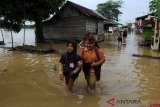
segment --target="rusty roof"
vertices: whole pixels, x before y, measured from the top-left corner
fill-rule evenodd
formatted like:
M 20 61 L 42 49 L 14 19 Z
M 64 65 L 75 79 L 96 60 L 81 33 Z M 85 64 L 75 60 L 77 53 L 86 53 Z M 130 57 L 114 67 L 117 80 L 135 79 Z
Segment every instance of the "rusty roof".
M 143 20 L 149 16 L 149 15 L 154 16 L 156 14 L 154 13 L 149 13 L 151 14 L 147 14 L 136 18 L 134 19 L 138 20 L 142 19 Z

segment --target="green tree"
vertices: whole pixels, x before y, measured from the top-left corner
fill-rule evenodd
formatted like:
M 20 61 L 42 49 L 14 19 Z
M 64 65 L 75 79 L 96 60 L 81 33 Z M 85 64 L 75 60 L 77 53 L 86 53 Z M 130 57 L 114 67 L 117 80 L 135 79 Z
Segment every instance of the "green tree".
M 2 25 L 7 28 L 9 29 L 13 29 L 14 31 L 19 32 L 24 20 L 34 21 L 35 23 L 35 24 L 36 32 L 35 30 L 36 36 L 36 42 L 44 42 L 44 39 L 42 27 L 42 21 L 48 19 L 49 17 L 57 12 L 58 12 L 59 8 L 65 1 L 66 0 L 1 0 L 0 3 L 0 14 L 2 21 Z
M 58 12 L 60 6 L 62 6 L 62 4 L 66 1 L 64 0 L 27 0 L 25 1 L 26 15 L 26 19 L 30 20 L 31 21 L 35 21 L 35 25 L 36 29 L 35 34 L 36 32 L 36 38 L 37 42 L 44 42 L 44 39 L 42 27 L 42 21 L 47 19 L 56 12 Z
M 22 12 L 23 14 L 23 9 L 21 5 L 21 1 L 19 0 L 13 0 L 15 1 L 11 0 L 1 0 L 0 3 L 0 17 L 1 21 L 0 22 L 0 26 L 6 28 L 10 30 L 12 30 L 16 32 L 19 32 L 21 28 L 23 16 Z
M 21 28 L 23 22 L 22 18 L 23 20 L 23 9 L 21 4 L 23 3 L 19 0 L 1 0 L 0 3 L 0 27 L 6 28 L 11 31 L 12 48 L 13 50 L 13 38 L 12 31 L 19 32 Z
M 104 16 L 110 21 L 117 22 L 119 19 L 119 15 L 123 13 L 118 9 L 122 7 L 123 6 L 121 6 L 123 2 L 120 0 L 116 1 L 110 0 L 105 3 L 102 3 L 97 5 L 97 11 Z
M 149 4 L 149 8 L 151 12 L 155 12 L 155 14 L 160 20 L 160 0 L 151 0 Z

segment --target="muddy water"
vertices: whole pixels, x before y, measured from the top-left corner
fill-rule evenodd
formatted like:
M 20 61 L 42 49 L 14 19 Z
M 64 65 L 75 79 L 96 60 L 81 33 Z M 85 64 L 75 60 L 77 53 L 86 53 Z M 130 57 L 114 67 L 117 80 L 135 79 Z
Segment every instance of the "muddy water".
M 107 101 L 115 97 L 113 105 L 114 103 L 116 107 L 146 107 L 150 104 L 160 104 L 160 60 L 144 58 L 134 57 L 133 58 L 132 54 L 141 54 L 159 56 L 159 52 L 153 52 L 150 48 L 142 47 L 137 46 L 137 36 L 133 34 L 130 34 L 127 39 L 127 44 L 122 46 L 118 47 L 115 41 L 100 43 L 101 47 L 105 54 L 106 61 L 102 67 L 101 81 L 97 83 L 96 95 L 89 94 L 86 90 L 86 85 L 83 74 L 82 72 L 77 80 L 76 80 L 74 88 L 74 93 L 69 93 L 66 88 L 64 82 L 60 81 L 58 77 L 58 62 L 60 55 L 58 54 L 33 54 L 24 52 L 16 51 L 8 51 L 1 46 L 0 51 L 0 105 L 3 107 L 65 107 L 63 106 L 70 107 L 114 107 L 107 103 Z M 34 33 L 32 29 L 26 31 L 26 44 L 34 45 Z M 18 34 L 14 34 L 14 45 L 22 45 L 23 37 L 23 31 Z M 65 51 L 65 44 L 59 43 L 55 43 L 51 45 L 56 49 L 61 52 Z M 10 36 L 10 32 L 4 31 L 6 47 L 11 47 Z M 124 100 L 137 101 L 137 103 L 125 102 L 124 104 Z

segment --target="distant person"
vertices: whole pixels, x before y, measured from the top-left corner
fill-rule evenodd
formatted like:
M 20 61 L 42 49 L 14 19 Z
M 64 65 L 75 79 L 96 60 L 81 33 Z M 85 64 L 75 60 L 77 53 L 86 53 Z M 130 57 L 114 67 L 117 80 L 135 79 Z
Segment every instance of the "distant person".
M 87 33 L 86 31 L 82 40 L 81 40 L 79 44 L 80 48 L 84 48 L 85 46 L 85 42 L 87 37 L 91 35 L 90 34 L 87 30 Z
M 119 31 L 118 38 L 117 37 L 118 45 L 118 47 L 121 43 L 122 45 L 122 31 Z
M 63 54 L 60 59 L 60 80 L 63 80 L 65 77 L 65 83 L 67 86 L 70 92 L 73 92 L 73 86 L 76 79 L 78 77 L 81 70 L 81 68 L 82 62 L 80 57 L 77 53 L 77 46 L 75 42 L 73 42 L 69 41 L 68 43 L 67 41 L 67 51 L 63 53 Z
M 123 42 L 125 43 L 126 42 L 127 34 L 127 29 L 125 28 L 123 32 Z
M 87 37 L 90 36 L 94 36 L 90 34 L 92 33 L 86 32 L 83 39 L 81 40 L 79 44 L 80 48 L 84 48 L 85 46 L 85 42 Z M 100 47 L 97 42 L 96 40 L 95 42 L 95 46 L 99 48 L 100 50 Z
M 82 51 L 81 53 L 81 57 L 83 62 L 83 70 L 87 84 L 87 88 L 90 93 L 95 93 L 96 83 L 96 82 L 100 80 L 101 66 L 105 61 L 104 53 L 99 49 L 100 48 L 95 47 L 95 41 L 93 36 L 89 36 L 86 38 L 85 47 Z M 93 78 L 95 74 L 96 80 L 95 79 L 92 81 L 90 81 L 92 76 Z

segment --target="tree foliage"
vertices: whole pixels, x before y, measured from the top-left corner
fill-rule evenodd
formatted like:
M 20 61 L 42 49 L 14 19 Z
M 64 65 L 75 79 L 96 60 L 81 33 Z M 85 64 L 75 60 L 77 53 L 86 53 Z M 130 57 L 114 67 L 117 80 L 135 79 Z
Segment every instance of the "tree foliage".
M 151 0 L 149 4 L 149 8 L 151 12 L 155 12 L 155 14 L 160 20 L 160 0 Z
M 36 34 L 36 41 L 39 42 L 44 42 L 44 38 L 42 28 L 42 21 L 48 19 L 50 16 L 51 15 L 58 11 L 60 6 L 66 1 L 64 0 L 0 0 L 0 10 L 1 26 L 6 27 L 4 28 L 15 30 L 13 31 L 19 32 L 23 24 L 24 20 L 34 21 L 35 22 Z
M 23 11 L 22 7 L 21 2 L 20 0 L 13 0 L 15 1 L 11 0 L 1 0 L 0 3 L 0 15 L 1 21 L 0 21 L 1 23 L 1 27 L 8 28 L 6 29 L 12 30 L 16 32 L 19 32 L 21 28 L 23 16 Z
M 97 11 L 104 16 L 110 21 L 113 21 L 114 22 L 119 20 L 119 15 L 123 13 L 118 9 L 122 7 L 123 6 L 121 6 L 123 2 L 120 0 L 116 1 L 110 0 L 105 3 L 102 3 L 97 5 Z

